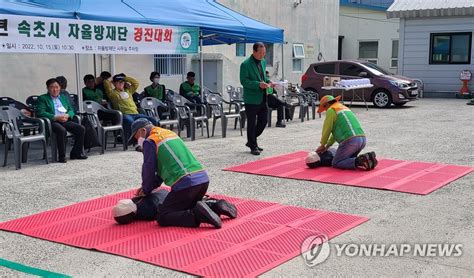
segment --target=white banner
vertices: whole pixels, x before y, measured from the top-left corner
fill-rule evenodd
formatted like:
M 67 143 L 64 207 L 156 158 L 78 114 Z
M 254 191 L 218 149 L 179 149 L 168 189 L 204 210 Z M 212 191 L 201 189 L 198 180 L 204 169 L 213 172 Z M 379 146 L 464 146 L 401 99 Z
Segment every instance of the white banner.
M 7 53 L 77 53 L 100 54 L 177 54 L 198 53 L 198 28 L 188 27 L 177 27 L 109 22 L 51 18 L 47 17 L 35 17 L 0 14 L 0 52 Z

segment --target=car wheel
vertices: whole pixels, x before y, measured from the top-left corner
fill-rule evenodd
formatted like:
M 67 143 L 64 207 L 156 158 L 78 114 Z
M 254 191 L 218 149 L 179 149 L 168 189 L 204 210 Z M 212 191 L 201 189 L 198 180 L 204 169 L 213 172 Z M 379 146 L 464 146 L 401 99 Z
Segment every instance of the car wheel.
M 389 108 L 392 102 L 391 97 L 389 93 L 385 91 L 379 90 L 374 93 L 373 100 L 373 104 L 378 108 Z

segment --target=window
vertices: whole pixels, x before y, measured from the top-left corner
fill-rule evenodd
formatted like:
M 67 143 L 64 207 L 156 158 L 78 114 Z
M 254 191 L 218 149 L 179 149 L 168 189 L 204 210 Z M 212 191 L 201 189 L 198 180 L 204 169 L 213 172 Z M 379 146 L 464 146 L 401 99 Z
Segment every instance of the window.
M 265 43 L 266 53 L 265 59 L 266 61 L 267 66 L 273 67 L 273 46 L 274 46 L 273 44 Z
M 470 64 L 471 60 L 470 54 L 472 45 L 471 46 L 472 32 L 468 33 L 453 33 L 431 34 L 430 51 L 430 64 Z
M 246 55 L 246 44 L 244 43 L 236 43 L 236 56 L 241 57 L 245 57 Z
M 335 74 L 335 65 L 334 63 L 330 63 L 328 64 L 324 64 L 315 66 L 314 69 L 317 73 L 326 74 Z
M 340 75 L 351 76 L 359 77 L 359 74 L 362 72 L 367 72 L 367 71 L 360 67 L 354 64 L 346 63 L 340 63 L 339 67 L 339 71 Z
M 293 44 L 293 57 L 296 58 L 305 58 L 304 47 L 304 45 L 302 44 Z
M 296 72 L 302 72 L 303 70 L 303 62 L 302 64 L 303 59 L 293 59 L 293 71 Z
M 359 42 L 359 58 L 362 59 L 366 60 L 373 63 L 377 64 L 378 60 L 378 42 L 376 41 L 368 41 L 364 42 Z
M 305 57 L 304 50 L 304 45 L 302 44 L 293 44 L 293 72 L 302 72 L 303 70 L 303 62 Z
M 398 66 L 398 55 L 399 41 L 397 40 L 392 40 L 392 49 L 391 62 L 390 67 L 395 68 L 399 67 Z
M 154 57 L 154 61 L 155 71 L 160 72 L 161 76 L 165 75 L 170 76 L 177 75 L 181 75 L 185 73 L 186 60 L 186 56 L 181 54 L 155 54 Z

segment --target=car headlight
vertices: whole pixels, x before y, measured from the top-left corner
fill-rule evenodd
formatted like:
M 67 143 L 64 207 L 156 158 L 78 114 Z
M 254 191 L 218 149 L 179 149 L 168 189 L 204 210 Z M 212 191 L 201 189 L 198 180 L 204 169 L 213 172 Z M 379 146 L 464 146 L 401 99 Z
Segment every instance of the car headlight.
M 401 89 L 406 89 L 410 86 L 407 84 L 399 81 L 393 80 L 391 80 L 390 83 L 395 86 Z

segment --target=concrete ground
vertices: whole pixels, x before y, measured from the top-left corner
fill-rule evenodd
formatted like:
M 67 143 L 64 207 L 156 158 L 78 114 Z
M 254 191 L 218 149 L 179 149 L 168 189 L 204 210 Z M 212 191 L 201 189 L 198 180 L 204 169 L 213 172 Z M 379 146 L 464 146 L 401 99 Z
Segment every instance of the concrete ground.
M 474 222 L 474 175 L 470 174 L 426 196 L 346 186 L 251 175 L 221 171 L 222 168 L 270 156 L 301 150 L 314 150 L 318 145 L 323 119 L 302 122 L 295 121 L 288 123 L 287 129 L 267 128 L 258 143 L 265 149 L 260 157 L 253 157 L 244 146 L 246 139 L 232 129 L 226 138 L 220 138 L 220 131 L 212 139 L 200 138 L 187 144 L 208 169 L 211 177 L 210 191 L 240 197 L 353 214 L 369 217 L 369 221 L 331 240 L 332 253 L 325 262 L 312 268 L 307 267 L 300 255 L 264 274 L 265 277 L 284 276 L 394 276 L 451 276 L 474 277 Z M 136 187 L 140 184 L 141 154 L 133 151 L 122 152 L 118 148 L 101 155 L 92 150 L 88 160 L 46 165 L 40 159 L 40 151 L 32 151 L 30 161 L 19 171 L 15 171 L 12 159 L 7 168 L 0 168 L 0 187 L 2 191 L 0 199 L 1 222 Z M 381 157 L 465 165 L 473 166 L 474 107 L 466 105 L 466 100 L 446 99 L 422 99 L 400 108 L 366 110 L 361 105 L 353 108 L 368 136 L 367 149 L 375 151 Z M 148 264 L 112 255 L 70 247 L 8 232 L 0 232 L 0 258 L 32 266 L 75 276 L 184 276 L 185 274 Z M 458 243 L 463 245 L 463 255 L 459 257 L 335 257 L 334 243 L 396 244 L 437 243 Z M 23 275 L 0 267 L 0 276 L 21 276 Z

